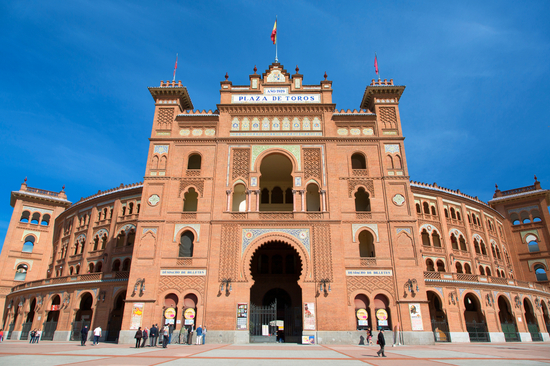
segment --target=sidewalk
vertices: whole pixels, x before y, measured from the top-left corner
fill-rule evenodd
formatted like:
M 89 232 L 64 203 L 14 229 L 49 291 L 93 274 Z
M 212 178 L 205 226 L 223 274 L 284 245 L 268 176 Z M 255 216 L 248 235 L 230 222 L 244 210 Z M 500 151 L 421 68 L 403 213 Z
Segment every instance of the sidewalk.
M 469 344 L 440 344 L 429 346 L 412 346 L 386 347 L 387 358 L 377 358 L 378 346 L 335 345 L 259 344 L 233 345 L 208 344 L 204 345 L 169 345 L 167 349 L 149 347 L 136 349 L 129 345 L 105 343 L 93 347 L 90 341 L 85 347 L 81 347 L 79 342 L 56 342 L 42 341 L 38 344 L 30 344 L 25 341 L 6 341 L 0 344 L 0 364 L 9 366 L 88 365 L 172 365 L 233 366 L 272 365 L 278 366 L 305 365 L 334 366 L 380 365 L 465 365 L 502 366 L 506 365 L 529 366 L 550 366 L 550 344 L 537 343 Z

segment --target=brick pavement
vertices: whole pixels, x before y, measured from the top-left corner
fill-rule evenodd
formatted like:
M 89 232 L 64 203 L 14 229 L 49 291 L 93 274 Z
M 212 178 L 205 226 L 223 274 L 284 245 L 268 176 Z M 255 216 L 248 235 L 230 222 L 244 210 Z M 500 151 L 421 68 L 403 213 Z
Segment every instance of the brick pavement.
M 81 347 L 78 342 L 42 342 L 38 344 L 30 344 L 24 341 L 6 341 L 0 344 L 0 364 L 9 366 L 30 365 L 50 366 L 60 365 L 181 365 L 222 366 L 283 365 L 355 366 L 360 365 L 477 365 L 481 363 L 485 366 L 498 365 L 510 365 L 533 366 L 550 364 L 550 343 L 459 344 L 439 344 L 428 346 L 403 346 L 386 349 L 387 358 L 376 358 L 377 346 L 335 345 L 328 346 L 322 345 L 275 344 L 269 345 L 261 344 L 231 345 L 209 344 L 201 346 L 171 345 L 166 349 L 149 347 L 138 349 L 125 345 L 102 343 L 98 346 L 92 346 L 90 341 L 86 347 Z

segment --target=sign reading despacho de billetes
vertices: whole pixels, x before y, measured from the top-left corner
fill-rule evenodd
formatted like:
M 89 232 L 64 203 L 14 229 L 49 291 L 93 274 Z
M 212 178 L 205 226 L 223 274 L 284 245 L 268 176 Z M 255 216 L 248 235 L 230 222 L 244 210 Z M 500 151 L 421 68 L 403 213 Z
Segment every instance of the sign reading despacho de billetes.
M 171 270 L 165 269 L 167 270 L 161 270 L 160 273 L 161 276 L 206 276 L 206 269 L 196 270 Z
M 233 94 L 232 97 L 232 103 L 321 103 L 320 94 L 292 94 L 284 95 L 262 94 Z
M 346 276 L 392 276 L 394 272 L 390 269 L 386 270 L 346 270 Z

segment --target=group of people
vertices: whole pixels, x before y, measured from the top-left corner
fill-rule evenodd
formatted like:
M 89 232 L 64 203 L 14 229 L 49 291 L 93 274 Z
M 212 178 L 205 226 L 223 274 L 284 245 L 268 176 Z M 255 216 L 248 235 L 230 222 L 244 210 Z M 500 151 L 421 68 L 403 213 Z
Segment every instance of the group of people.
M 167 349 L 167 346 L 171 341 L 173 327 L 170 325 L 165 325 L 161 330 L 156 323 L 150 329 L 139 327 L 135 334 L 136 344 L 135 348 L 142 348 L 146 346 L 146 342 L 149 337 L 150 341 L 150 347 L 156 347 L 159 334 L 162 335 L 162 347 Z M 196 345 L 204 344 L 205 340 L 204 336 L 206 331 L 206 327 L 202 328 L 200 324 L 196 329 Z M 191 345 L 193 330 L 192 326 L 187 328 L 187 340 L 183 342 Z M 185 333 L 181 331 L 180 338 L 181 342 L 181 336 Z
M 380 349 L 377 353 L 378 357 L 383 356 L 381 357 L 386 357 L 384 350 L 384 348 L 386 343 L 384 335 L 384 330 L 380 328 L 377 338 L 377 344 L 380 345 Z M 372 338 L 373 338 L 372 331 L 369 327 L 366 331 L 367 333 L 366 335 L 367 345 L 373 345 L 373 341 Z M 364 338 L 361 335 L 360 345 L 363 345 Z
M 33 329 L 30 333 L 30 339 L 29 343 L 39 343 L 42 333 L 42 330 L 37 329 Z
M 93 331 L 93 343 L 92 345 L 94 346 L 99 344 L 99 340 L 102 334 L 102 330 L 100 326 L 97 326 Z M 87 324 L 82 328 L 81 333 L 81 346 L 85 346 L 88 339 L 88 335 L 89 331 Z

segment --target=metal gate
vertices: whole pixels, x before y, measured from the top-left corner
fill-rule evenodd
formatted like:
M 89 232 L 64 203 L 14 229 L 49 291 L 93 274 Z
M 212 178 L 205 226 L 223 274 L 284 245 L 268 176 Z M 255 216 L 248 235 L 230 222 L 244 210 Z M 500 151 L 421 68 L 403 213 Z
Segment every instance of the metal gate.
M 53 340 L 54 334 L 56 330 L 57 326 L 57 322 L 45 322 L 43 328 L 43 334 L 42 332 L 41 340 Z
M 32 325 L 32 322 L 27 322 L 22 324 L 22 329 L 21 333 L 20 340 L 28 340 L 29 333 L 31 329 Z
M 81 320 L 79 321 L 74 321 L 73 323 L 73 327 L 70 340 L 72 341 L 81 340 L 81 331 L 87 324 L 89 332 L 89 336 L 87 337 L 90 337 L 90 324 L 91 324 L 89 320 Z
M 277 313 L 277 301 L 275 300 L 271 305 L 263 306 L 257 306 L 253 304 L 250 305 L 250 318 L 249 322 L 250 336 L 250 343 L 275 343 L 277 338 L 277 327 L 276 323 Z
M 542 337 L 538 327 L 537 324 L 531 323 L 530 325 L 528 322 L 528 330 L 531 335 L 532 341 L 542 341 Z
M 7 340 L 11 340 L 12 334 L 15 324 L 14 323 L 10 323 L 12 324 L 9 324 L 8 329 L 8 334 L 6 338 Z
M 479 322 L 479 323 L 474 320 L 473 322 L 467 323 L 466 324 L 467 330 L 469 334 L 470 340 L 472 342 L 490 342 L 489 337 L 486 326 L 484 322 Z
M 509 324 L 507 320 L 503 323 L 501 323 L 502 332 L 504 333 L 506 343 L 507 342 L 519 342 L 520 340 L 519 334 L 514 323 L 510 323 Z
M 432 325 L 432 330 L 434 334 L 434 338 L 436 342 L 450 342 L 450 336 L 449 332 L 448 323 L 444 321 L 436 321 L 433 317 L 431 321 Z

